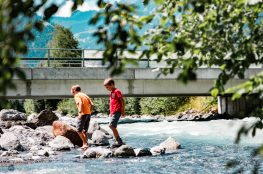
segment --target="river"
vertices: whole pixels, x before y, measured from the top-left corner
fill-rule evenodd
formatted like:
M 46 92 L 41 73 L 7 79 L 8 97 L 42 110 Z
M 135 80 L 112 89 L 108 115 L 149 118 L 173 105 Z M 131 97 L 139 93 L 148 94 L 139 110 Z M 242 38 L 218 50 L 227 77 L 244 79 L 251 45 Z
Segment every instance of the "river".
M 122 124 L 118 127 L 119 131 L 126 143 L 134 147 L 152 147 L 159 144 L 170 136 L 176 139 L 182 146 L 176 153 L 159 156 L 132 158 L 121 158 L 99 159 L 84 159 L 80 160 L 73 157 L 81 153 L 77 150 L 66 152 L 56 161 L 23 165 L 19 165 L 12 167 L 0 167 L 0 173 L 15 174 L 49 174 L 54 173 L 69 174 L 100 173 L 98 174 L 127 173 L 137 174 L 146 173 L 158 173 L 199 174 L 232 173 L 242 166 L 245 171 L 244 173 L 250 173 L 255 163 L 259 162 L 259 173 L 263 173 L 263 165 L 262 158 L 251 159 L 251 152 L 263 142 L 263 131 L 258 131 L 255 137 L 243 137 L 242 141 L 239 145 L 234 144 L 234 140 L 239 129 L 243 124 L 251 124 L 255 119 L 251 118 L 247 118 L 242 120 L 216 120 L 200 122 L 185 121 L 177 122 L 162 122 L 144 123 Z M 231 160 L 237 160 L 241 164 L 234 168 L 228 169 L 224 165 Z M 102 125 L 102 127 L 108 129 L 106 125 Z

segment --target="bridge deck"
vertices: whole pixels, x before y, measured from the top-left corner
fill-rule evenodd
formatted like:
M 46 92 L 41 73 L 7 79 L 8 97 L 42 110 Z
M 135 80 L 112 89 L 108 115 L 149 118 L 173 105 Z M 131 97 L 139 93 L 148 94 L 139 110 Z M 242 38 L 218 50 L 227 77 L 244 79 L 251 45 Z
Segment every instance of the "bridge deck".
M 46 98 L 44 99 L 53 98 L 67 98 L 72 97 L 70 93 L 71 85 L 78 84 L 82 87 L 83 91 L 92 97 L 104 97 L 109 95 L 103 85 L 103 80 L 109 76 L 109 73 L 105 67 L 87 68 L 76 68 L 24 68 L 23 70 L 26 75 L 26 81 L 22 81 L 16 77 L 14 79 L 17 89 L 8 91 L 6 96 L 9 98 Z M 160 72 L 150 68 L 129 68 L 122 74 L 115 77 L 116 81 L 116 86 L 122 90 L 125 96 L 187 96 L 210 95 L 209 91 L 213 85 L 214 80 L 217 79 L 220 70 L 217 68 L 201 68 L 197 70 L 197 80 L 191 81 L 185 85 L 176 79 L 180 70 L 178 69 L 172 74 L 166 76 L 162 75 L 158 76 Z M 262 71 L 262 68 L 252 68 L 245 72 L 245 79 L 242 80 L 235 78 L 228 83 L 226 87 L 230 87 L 241 83 L 253 75 Z

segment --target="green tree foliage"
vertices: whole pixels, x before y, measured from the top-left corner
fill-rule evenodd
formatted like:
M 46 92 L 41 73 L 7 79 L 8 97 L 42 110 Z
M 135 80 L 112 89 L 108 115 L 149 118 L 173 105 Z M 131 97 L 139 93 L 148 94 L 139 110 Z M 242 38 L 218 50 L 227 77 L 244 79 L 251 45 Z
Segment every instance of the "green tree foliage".
M 61 112 L 64 115 L 70 114 L 68 115 L 73 116 L 77 116 L 78 112 L 74 99 L 65 99 L 63 100 L 58 103 L 57 110 Z
M 137 98 L 127 97 L 128 98 L 124 98 L 125 102 L 125 111 L 127 115 L 141 114 L 141 109 L 140 102 L 141 98 Z
M 0 101 L 0 110 L 3 109 L 13 109 L 17 110 L 21 112 L 25 112 L 23 105 L 24 101 L 25 100 L 8 100 L 4 103 L 1 103 Z
M 68 29 L 62 26 L 56 24 L 54 33 L 52 39 L 48 44 L 49 49 L 50 48 L 54 48 L 54 50 L 51 50 L 50 53 L 51 60 L 55 60 L 56 61 L 51 61 L 51 66 L 60 67 L 81 67 L 81 50 L 75 50 L 73 49 L 78 49 L 78 45 L 79 45 L 78 41 L 74 38 L 73 33 Z M 66 58 L 70 60 L 56 60 L 56 58 Z M 63 48 L 68 50 L 59 50 L 59 48 Z M 77 60 L 73 60 L 77 58 L 80 58 Z
M 57 105 L 60 100 L 58 99 L 45 99 L 47 100 L 42 99 L 36 100 L 38 99 L 26 99 L 23 104 L 24 108 L 24 109 L 28 114 L 33 113 L 38 113 L 42 111 L 43 110 L 48 108 L 52 110 L 56 110 L 57 109 Z
M 176 111 L 188 101 L 188 98 L 186 97 L 147 97 L 145 98 L 141 98 L 140 103 L 141 109 L 141 113 L 143 114 L 160 115 L 158 114 L 167 115 L 171 115 L 176 113 Z
M 36 111 L 34 103 L 32 99 L 26 99 L 23 105 L 24 107 L 25 112 L 28 114 L 35 113 L 36 112 L 35 109 Z
M 92 100 L 94 104 L 94 109 L 95 111 L 100 113 L 109 114 L 109 98 L 93 98 Z

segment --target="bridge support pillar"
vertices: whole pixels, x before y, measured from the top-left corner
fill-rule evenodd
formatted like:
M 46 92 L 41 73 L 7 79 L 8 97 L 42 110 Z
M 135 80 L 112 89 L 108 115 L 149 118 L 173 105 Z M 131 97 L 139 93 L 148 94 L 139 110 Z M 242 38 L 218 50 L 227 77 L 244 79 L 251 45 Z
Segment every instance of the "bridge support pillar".
M 218 112 L 219 114 L 233 116 L 241 118 L 245 116 L 251 112 L 253 108 L 254 108 L 260 105 L 260 101 L 257 96 L 253 96 L 241 97 L 240 99 L 233 101 L 231 98 L 231 96 L 218 96 Z

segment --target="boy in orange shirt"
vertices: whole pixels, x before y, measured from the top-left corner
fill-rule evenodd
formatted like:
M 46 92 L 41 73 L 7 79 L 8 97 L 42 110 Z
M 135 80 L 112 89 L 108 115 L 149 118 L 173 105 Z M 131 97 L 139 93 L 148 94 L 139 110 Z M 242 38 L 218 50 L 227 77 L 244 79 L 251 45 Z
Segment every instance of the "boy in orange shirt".
M 90 98 L 85 94 L 81 92 L 81 89 L 79 85 L 74 85 L 73 87 L 72 85 L 71 92 L 73 96 L 74 94 L 74 98 L 78 109 L 78 115 L 77 130 L 80 137 L 82 139 L 83 145 L 81 148 L 81 149 L 85 150 L 89 147 L 88 146 L 87 140 L 88 142 L 87 136 L 87 132 L 89 127 L 90 117 L 94 105 Z
M 115 138 L 115 142 L 112 146 L 113 148 L 116 147 L 123 145 L 123 142 L 119 135 L 117 128 L 117 125 L 119 120 L 121 116 L 124 117 L 125 115 L 125 104 L 121 91 L 117 88 L 115 87 L 115 83 L 113 79 L 109 78 L 107 79 L 105 79 L 104 84 L 105 88 L 109 91 L 111 92 L 110 97 L 110 115 L 111 119 L 109 127 L 113 132 Z

